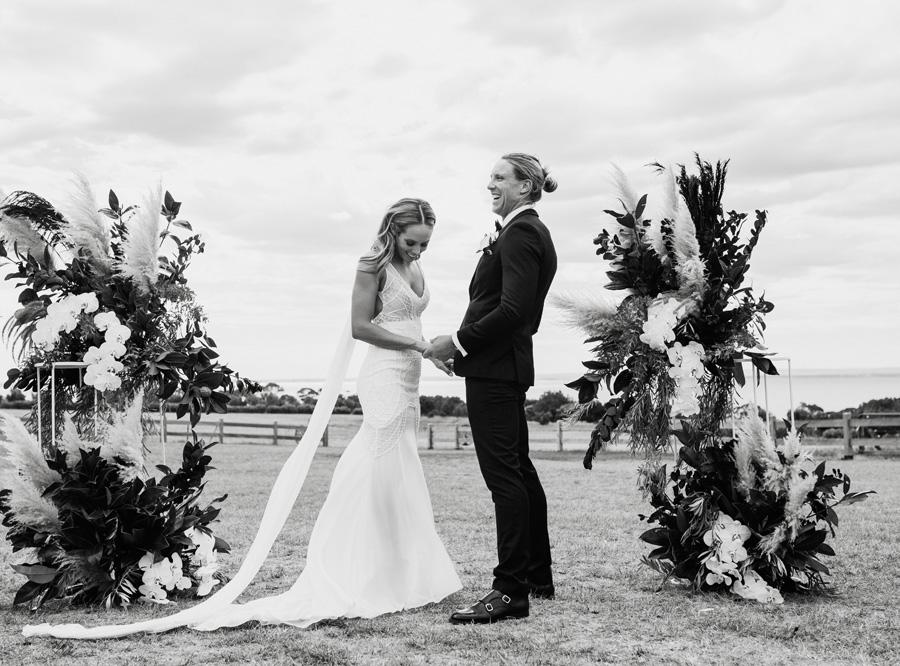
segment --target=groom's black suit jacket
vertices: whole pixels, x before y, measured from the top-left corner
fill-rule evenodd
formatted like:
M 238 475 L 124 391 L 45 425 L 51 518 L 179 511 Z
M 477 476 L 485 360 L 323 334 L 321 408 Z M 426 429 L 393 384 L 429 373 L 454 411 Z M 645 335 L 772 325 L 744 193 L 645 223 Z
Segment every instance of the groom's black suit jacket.
M 469 286 L 470 301 L 457 337 L 467 356 L 457 352 L 454 361 L 454 373 L 464 377 L 497 379 L 512 381 L 529 386 L 534 385 L 534 369 L 532 336 L 537 332 L 543 310 L 544 301 L 557 268 L 557 257 L 549 231 L 532 208 L 517 215 L 504 226 L 489 251 L 483 252 Z

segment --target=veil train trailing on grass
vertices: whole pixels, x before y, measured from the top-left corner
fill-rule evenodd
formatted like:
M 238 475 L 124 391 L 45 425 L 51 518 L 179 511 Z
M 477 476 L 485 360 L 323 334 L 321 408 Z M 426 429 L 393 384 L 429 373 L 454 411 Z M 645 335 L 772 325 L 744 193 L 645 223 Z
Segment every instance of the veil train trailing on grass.
M 215 594 L 199 604 L 169 616 L 128 624 L 90 627 L 74 624 L 24 626 L 22 635 L 80 639 L 112 638 L 143 632 L 162 632 L 181 627 L 209 630 L 255 621 L 306 626 L 330 617 L 370 617 L 438 601 L 461 587 L 456 571 L 434 527 L 431 503 L 417 451 L 418 387 L 421 359 L 417 352 L 401 352 L 371 347 L 360 371 L 358 389 L 364 412 L 364 423 L 336 466 L 328 496 L 311 533 L 305 569 L 290 589 L 281 594 L 236 605 L 235 600 L 254 579 L 293 508 L 331 414 L 344 379 L 354 346 L 348 321 L 341 336 L 326 382 L 304 435 L 276 478 L 255 538 L 235 576 Z M 390 277 L 394 295 L 387 284 L 380 325 L 407 334 L 421 334 L 419 316 L 427 301 L 411 303 L 414 294 L 402 293 L 399 277 Z M 400 316 L 391 317 L 391 295 L 408 306 Z

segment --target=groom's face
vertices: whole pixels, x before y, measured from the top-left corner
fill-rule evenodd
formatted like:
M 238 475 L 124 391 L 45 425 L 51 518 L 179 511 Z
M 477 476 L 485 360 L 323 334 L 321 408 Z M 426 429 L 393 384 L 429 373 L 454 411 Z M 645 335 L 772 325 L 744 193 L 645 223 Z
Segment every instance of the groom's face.
M 492 209 L 495 214 L 504 217 L 518 207 L 527 203 L 527 195 L 530 190 L 530 180 L 521 181 L 516 178 L 512 165 L 505 160 L 501 159 L 495 165 L 491 174 L 488 189 L 492 196 Z

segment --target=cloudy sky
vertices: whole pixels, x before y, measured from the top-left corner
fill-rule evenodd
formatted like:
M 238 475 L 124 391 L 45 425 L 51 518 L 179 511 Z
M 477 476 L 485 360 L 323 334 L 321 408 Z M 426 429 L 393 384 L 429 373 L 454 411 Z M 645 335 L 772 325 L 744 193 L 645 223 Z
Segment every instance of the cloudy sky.
M 753 286 L 775 303 L 766 343 L 802 369 L 900 367 L 900 223 L 900 43 L 894 35 L 900 12 L 892 3 L 862 0 L 851 3 L 814 0 L 575 2 L 459 0 L 448 2 L 84 2 L 4 0 L 0 7 L 0 190 L 29 189 L 57 202 L 66 196 L 74 169 L 86 173 L 102 202 L 109 187 L 130 203 L 159 181 L 183 202 L 182 213 L 207 239 L 207 253 L 196 260 L 190 274 L 225 359 L 242 373 L 267 380 L 323 376 L 335 335 L 347 313 L 355 259 L 367 249 L 385 207 L 404 195 L 431 200 L 439 219 L 431 247 L 423 260 L 433 299 L 425 320 L 426 334 L 450 333 L 461 319 L 479 240 L 493 223 L 485 184 L 495 158 L 508 150 L 537 153 L 561 183 L 539 208 L 554 237 L 561 263 L 555 290 L 602 289 L 605 268 L 591 244 L 614 201 L 608 166 L 617 162 L 653 200 L 661 185 L 645 163 L 731 158 L 725 206 L 741 211 L 767 208 L 770 218 L 751 268 Z M 537 374 L 578 374 L 584 353 L 579 334 L 563 328 L 552 309 L 536 342 Z M 0 316 L 16 307 L 9 284 L 0 287 Z

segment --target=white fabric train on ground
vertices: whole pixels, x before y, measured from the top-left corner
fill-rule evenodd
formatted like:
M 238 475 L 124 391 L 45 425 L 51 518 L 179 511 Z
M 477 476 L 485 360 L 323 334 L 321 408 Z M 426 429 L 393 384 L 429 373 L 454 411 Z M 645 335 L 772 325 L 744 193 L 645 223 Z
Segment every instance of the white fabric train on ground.
M 330 617 L 370 617 L 436 602 L 461 588 L 460 580 L 434 526 L 432 507 L 417 451 L 417 433 L 419 416 L 418 387 L 422 357 L 416 352 L 394 351 L 371 347 L 359 372 L 358 390 L 364 413 L 363 426 L 346 449 L 336 467 L 328 495 L 310 537 L 306 566 L 292 588 L 281 594 L 240 604 L 232 603 L 254 579 L 293 508 L 335 404 L 354 347 L 349 323 L 345 326 L 324 387 L 302 439 L 284 465 L 273 486 L 258 532 L 239 570 L 229 582 L 208 599 L 173 615 L 129 624 L 90 627 L 74 624 L 24 626 L 22 635 L 80 639 L 112 638 L 143 632 L 161 632 L 180 627 L 209 630 L 255 621 L 306 626 Z M 396 272 L 389 269 L 381 295 L 383 309 L 374 322 L 402 335 L 421 336 L 420 316 L 428 301 L 427 289 L 420 298 Z

